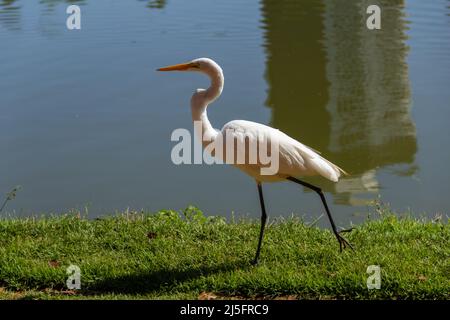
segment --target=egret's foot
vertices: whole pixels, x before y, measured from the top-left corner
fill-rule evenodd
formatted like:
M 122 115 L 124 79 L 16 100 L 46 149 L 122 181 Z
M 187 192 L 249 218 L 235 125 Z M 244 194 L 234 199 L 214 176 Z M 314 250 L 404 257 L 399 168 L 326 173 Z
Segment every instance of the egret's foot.
M 258 259 L 254 259 L 250 262 L 252 266 L 255 266 L 259 264 L 259 260 Z
M 352 245 L 344 238 L 338 233 L 337 232 L 336 236 L 340 246 L 340 252 L 342 252 L 342 250 L 347 248 L 348 247 L 353 250 L 354 250 Z

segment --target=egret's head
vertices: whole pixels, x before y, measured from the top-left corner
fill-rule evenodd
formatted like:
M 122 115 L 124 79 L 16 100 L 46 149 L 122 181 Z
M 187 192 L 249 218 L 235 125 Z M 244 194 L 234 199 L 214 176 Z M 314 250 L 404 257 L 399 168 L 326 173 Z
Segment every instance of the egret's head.
M 221 67 L 215 62 L 211 59 L 207 58 L 198 58 L 186 63 L 178 64 L 165 67 L 157 69 L 157 71 L 189 71 L 200 72 L 209 76 L 211 80 L 211 86 L 207 89 L 197 89 L 194 94 L 191 101 L 191 105 L 196 106 L 204 106 L 206 100 L 206 103 L 210 103 L 216 99 L 221 93 L 223 88 L 224 80 L 223 73 Z
M 157 69 L 157 71 L 192 71 L 201 72 L 209 74 L 220 71 L 222 71 L 219 65 L 211 59 L 207 58 L 198 58 L 186 63 L 177 64 Z

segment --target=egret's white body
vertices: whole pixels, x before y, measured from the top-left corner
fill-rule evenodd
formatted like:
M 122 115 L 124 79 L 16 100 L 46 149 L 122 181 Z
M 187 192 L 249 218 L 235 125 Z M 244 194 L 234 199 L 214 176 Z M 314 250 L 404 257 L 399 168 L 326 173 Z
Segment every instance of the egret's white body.
M 278 144 L 279 154 L 279 164 L 277 173 L 270 175 L 262 174 L 260 169 L 264 166 L 259 159 L 253 164 L 246 161 L 242 164 L 232 163 L 237 167 L 252 177 L 257 181 L 262 210 L 262 223 L 257 253 L 254 262 L 258 260 L 266 216 L 261 186 L 261 182 L 272 182 L 290 180 L 305 186 L 317 192 L 321 197 L 336 236 L 341 246 L 350 245 L 338 234 L 321 189 L 297 179 L 298 177 L 319 175 L 336 183 L 340 176 L 345 173 L 341 168 L 320 156 L 318 152 L 294 139 L 281 131 L 263 124 L 242 120 L 236 120 L 226 123 L 220 131 L 212 127 L 207 115 L 207 107 L 222 94 L 224 83 L 224 77 L 221 67 L 215 62 L 208 58 L 199 58 L 190 62 L 157 69 L 160 71 L 192 71 L 204 73 L 209 76 L 212 85 L 207 89 L 197 89 L 191 99 L 191 105 L 192 121 L 201 123 L 201 132 L 196 132 L 205 149 L 210 143 L 214 143 L 219 135 L 236 140 L 246 139 L 245 149 L 240 151 L 245 153 L 248 161 L 249 144 L 256 143 L 266 144 L 268 139 L 271 144 Z M 225 146 L 221 157 L 226 158 Z M 235 147 L 234 154 L 239 151 Z
M 248 174 L 260 182 L 269 182 L 285 180 L 289 176 L 297 177 L 304 176 L 320 175 L 336 183 L 344 171 L 326 159 L 310 148 L 289 136 L 281 131 L 265 125 L 245 120 L 234 120 L 224 125 L 221 131 L 222 136 L 225 136 L 227 132 L 232 134 L 236 140 L 248 137 L 248 144 L 266 143 L 266 141 L 254 141 L 258 139 L 270 139 L 270 143 L 276 143 L 279 147 L 279 169 L 277 175 L 261 175 L 261 163 L 252 164 L 248 163 L 234 165 Z M 199 71 L 208 75 L 211 80 L 211 86 L 207 89 L 197 89 L 191 100 L 192 120 L 202 122 L 203 135 L 209 137 L 212 143 L 217 136 L 217 130 L 212 127 L 207 115 L 207 106 L 219 97 L 223 89 L 224 82 L 224 78 L 222 70 L 219 65 L 212 60 L 207 58 L 200 58 L 192 61 L 199 64 Z M 248 155 L 248 145 L 245 150 Z
M 321 156 L 315 151 L 309 147 L 292 138 L 280 130 L 261 124 L 244 120 L 234 120 L 224 125 L 221 131 L 224 136 L 227 131 L 231 131 L 236 139 L 242 139 L 245 137 L 254 137 L 254 139 L 270 139 L 270 143 L 276 143 L 279 148 L 279 166 L 278 173 L 274 175 L 261 175 L 261 165 L 259 162 L 255 164 L 233 164 L 237 167 L 256 179 L 261 182 L 273 182 L 285 180 L 288 177 L 296 177 L 320 175 L 336 183 L 343 172 L 344 171 Z M 267 141 L 257 141 L 266 145 Z M 248 143 L 256 143 L 250 139 Z

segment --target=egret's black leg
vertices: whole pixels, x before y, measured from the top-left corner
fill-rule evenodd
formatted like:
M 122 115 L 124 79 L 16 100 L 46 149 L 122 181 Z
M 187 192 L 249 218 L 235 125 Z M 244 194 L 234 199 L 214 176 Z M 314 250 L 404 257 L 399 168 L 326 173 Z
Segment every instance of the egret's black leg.
M 263 238 L 265 226 L 267 218 L 264 201 L 261 183 L 257 182 L 258 191 L 259 195 L 261 210 L 261 225 L 258 244 L 256 254 L 254 259 L 252 262 L 253 266 L 257 264 L 259 259 L 260 251 Z
M 332 227 L 333 232 L 335 235 L 339 243 L 340 247 L 340 251 L 342 251 L 342 248 L 346 248 L 348 245 L 352 250 L 353 248 L 350 243 L 347 242 L 340 234 L 337 230 L 329 209 L 324 195 L 321 189 L 320 188 L 315 186 L 308 183 L 292 177 L 288 177 L 287 179 L 291 181 L 306 187 L 314 191 L 319 195 L 324 206 L 328 217 Z M 342 230 L 341 232 L 349 232 L 353 229 L 349 229 L 347 230 Z

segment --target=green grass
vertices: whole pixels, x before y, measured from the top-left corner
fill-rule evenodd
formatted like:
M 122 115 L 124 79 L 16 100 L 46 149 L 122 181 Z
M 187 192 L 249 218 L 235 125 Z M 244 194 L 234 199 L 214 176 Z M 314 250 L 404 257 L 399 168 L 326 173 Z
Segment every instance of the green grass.
M 196 299 L 201 295 L 214 295 L 220 298 L 274 298 L 325 299 L 449 299 L 450 285 L 450 228 L 447 222 L 400 218 L 386 212 L 375 220 L 367 221 L 345 236 L 354 245 L 355 251 L 347 250 L 339 254 L 337 241 L 329 230 L 311 227 L 296 218 L 271 220 L 266 232 L 259 266 L 250 266 L 249 261 L 253 258 L 260 221 L 245 220 L 225 222 L 222 218 L 205 216 L 195 208 L 189 208 L 182 214 L 172 211 L 163 211 L 155 214 L 131 213 L 95 220 L 88 220 L 72 214 L 64 216 L 20 219 L 12 218 L 0 220 L 0 298 L 7 299 Z M 82 290 L 68 290 L 65 286 L 67 276 L 66 269 L 71 263 L 81 267 Z M 368 265 L 379 265 L 381 269 L 381 290 L 368 290 L 366 284 Z

